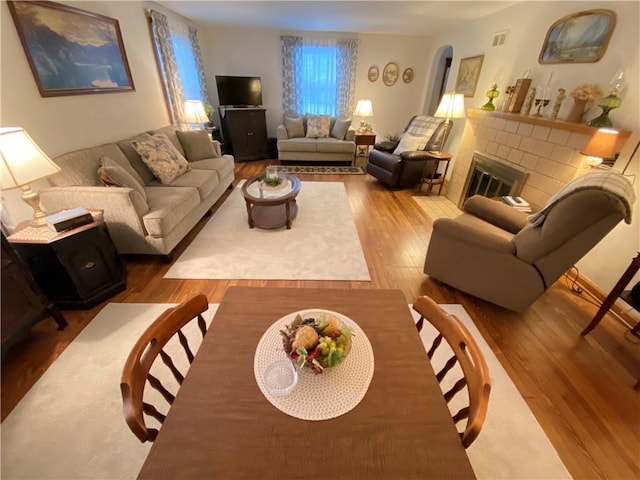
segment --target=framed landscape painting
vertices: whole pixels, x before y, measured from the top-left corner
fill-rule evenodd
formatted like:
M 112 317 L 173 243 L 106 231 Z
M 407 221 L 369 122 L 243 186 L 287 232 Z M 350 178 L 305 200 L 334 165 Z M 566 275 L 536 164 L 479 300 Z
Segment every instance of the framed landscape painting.
M 464 58 L 460 59 L 460 66 L 458 72 L 455 89 L 456 93 L 462 93 L 466 97 L 473 97 L 475 93 L 476 87 L 480 73 L 484 57 L 484 55 Z
M 8 5 L 23 47 L 40 93 L 44 97 L 129 91 L 135 90 L 124 48 L 118 21 L 112 18 L 89 12 L 65 5 L 46 1 L 9 1 Z
M 585 63 L 596 62 L 604 55 L 616 23 L 616 15 L 613 11 L 601 9 L 584 11 L 565 16 L 554 23 L 547 32 L 538 60 L 540 64 L 571 63 Z

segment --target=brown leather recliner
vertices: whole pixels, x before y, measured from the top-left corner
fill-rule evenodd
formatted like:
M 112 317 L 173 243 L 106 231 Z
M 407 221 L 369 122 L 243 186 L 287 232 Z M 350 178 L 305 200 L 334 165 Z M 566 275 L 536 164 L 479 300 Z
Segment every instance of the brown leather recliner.
M 623 219 L 630 223 L 631 207 L 635 199 L 632 185 L 626 178 L 615 172 L 590 173 L 572 181 L 551 199 L 541 214 L 536 214 L 534 223 L 523 213 L 501 202 L 481 196 L 473 196 L 465 202 L 462 214 L 454 219 L 440 218 L 435 221 L 425 261 L 424 272 L 434 278 L 467 293 L 514 311 L 523 311 L 541 295 L 566 271 L 593 248 L 599 241 Z
M 382 142 L 374 145 L 374 149 L 370 152 L 366 170 L 370 174 L 386 185 L 393 187 L 412 187 L 419 183 L 423 174 L 431 175 L 430 171 L 424 168 L 429 159 L 427 151 L 441 151 L 442 141 L 445 136 L 445 131 L 451 128 L 451 122 L 445 123 L 443 119 L 429 116 L 420 116 L 416 115 L 407 123 L 402 135 L 408 133 L 413 135 L 426 133 L 430 135 L 426 140 L 426 144 L 422 150 L 404 151 L 398 155 L 393 153 L 399 142 Z M 437 162 L 431 162 L 433 169 Z

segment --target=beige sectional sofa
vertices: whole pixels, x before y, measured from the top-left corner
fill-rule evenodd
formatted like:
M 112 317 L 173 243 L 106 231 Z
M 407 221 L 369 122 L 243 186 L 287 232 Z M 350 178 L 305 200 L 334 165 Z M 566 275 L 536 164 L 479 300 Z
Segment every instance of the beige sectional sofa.
M 336 119 L 335 117 L 321 116 L 285 116 L 283 124 L 279 125 L 276 132 L 277 138 L 278 157 L 280 161 L 300 161 L 304 162 L 323 161 L 332 161 L 353 162 L 355 150 L 355 131 L 351 126 L 351 120 Z M 309 132 L 309 120 L 314 117 L 325 117 L 327 128 L 319 128 Z
M 40 191 L 41 204 L 46 211 L 51 212 L 80 206 L 91 209 L 103 209 L 105 221 L 116 247 L 121 254 L 159 254 L 171 261 L 171 251 L 212 207 L 234 180 L 234 160 L 232 156 L 221 154 L 219 143 L 211 140 L 206 131 L 181 132 L 171 125 L 120 141 L 66 153 L 53 159 L 62 171 L 48 179 L 51 186 Z M 151 171 L 135 147 L 156 134 L 165 134 L 151 138 L 168 139 L 179 155 L 169 147 L 182 162 L 178 176 L 167 184 L 162 183 L 172 178 L 159 177 Z

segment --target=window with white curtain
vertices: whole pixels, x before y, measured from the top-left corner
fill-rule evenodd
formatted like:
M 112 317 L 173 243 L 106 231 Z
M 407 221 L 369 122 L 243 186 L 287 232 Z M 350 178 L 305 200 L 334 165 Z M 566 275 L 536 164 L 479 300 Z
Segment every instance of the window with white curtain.
M 355 75 L 357 59 L 357 39 L 323 39 L 282 36 L 283 67 L 283 111 L 289 114 L 323 114 L 341 117 L 349 116 L 354 109 Z
M 176 58 L 179 76 L 182 84 L 185 100 L 200 100 L 206 103 L 202 95 L 203 90 L 198 72 L 197 63 L 189 35 L 188 26 L 169 17 L 170 34 L 171 40 Z
M 172 17 L 171 18 L 155 10 L 148 10 L 146 15 L 150 18 L 152 36 L 167 101 L 173 124 L 178 125 L 184 124 L 184 100 L 199 100 L 208 105 L 208 98 L 205 86 L 204 72 L 196 28 Z

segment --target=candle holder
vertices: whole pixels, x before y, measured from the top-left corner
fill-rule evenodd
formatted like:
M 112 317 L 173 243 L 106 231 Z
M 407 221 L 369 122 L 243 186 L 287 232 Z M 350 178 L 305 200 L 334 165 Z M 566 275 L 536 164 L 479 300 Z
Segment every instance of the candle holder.
M 542 117 L 541 112 L 541 110 L 547 106 L 550 102 L 550 100 L 548 99 L 536 98 L 534 101 L 535 106 L 537 110 L 532 116 L 535 117 Z

